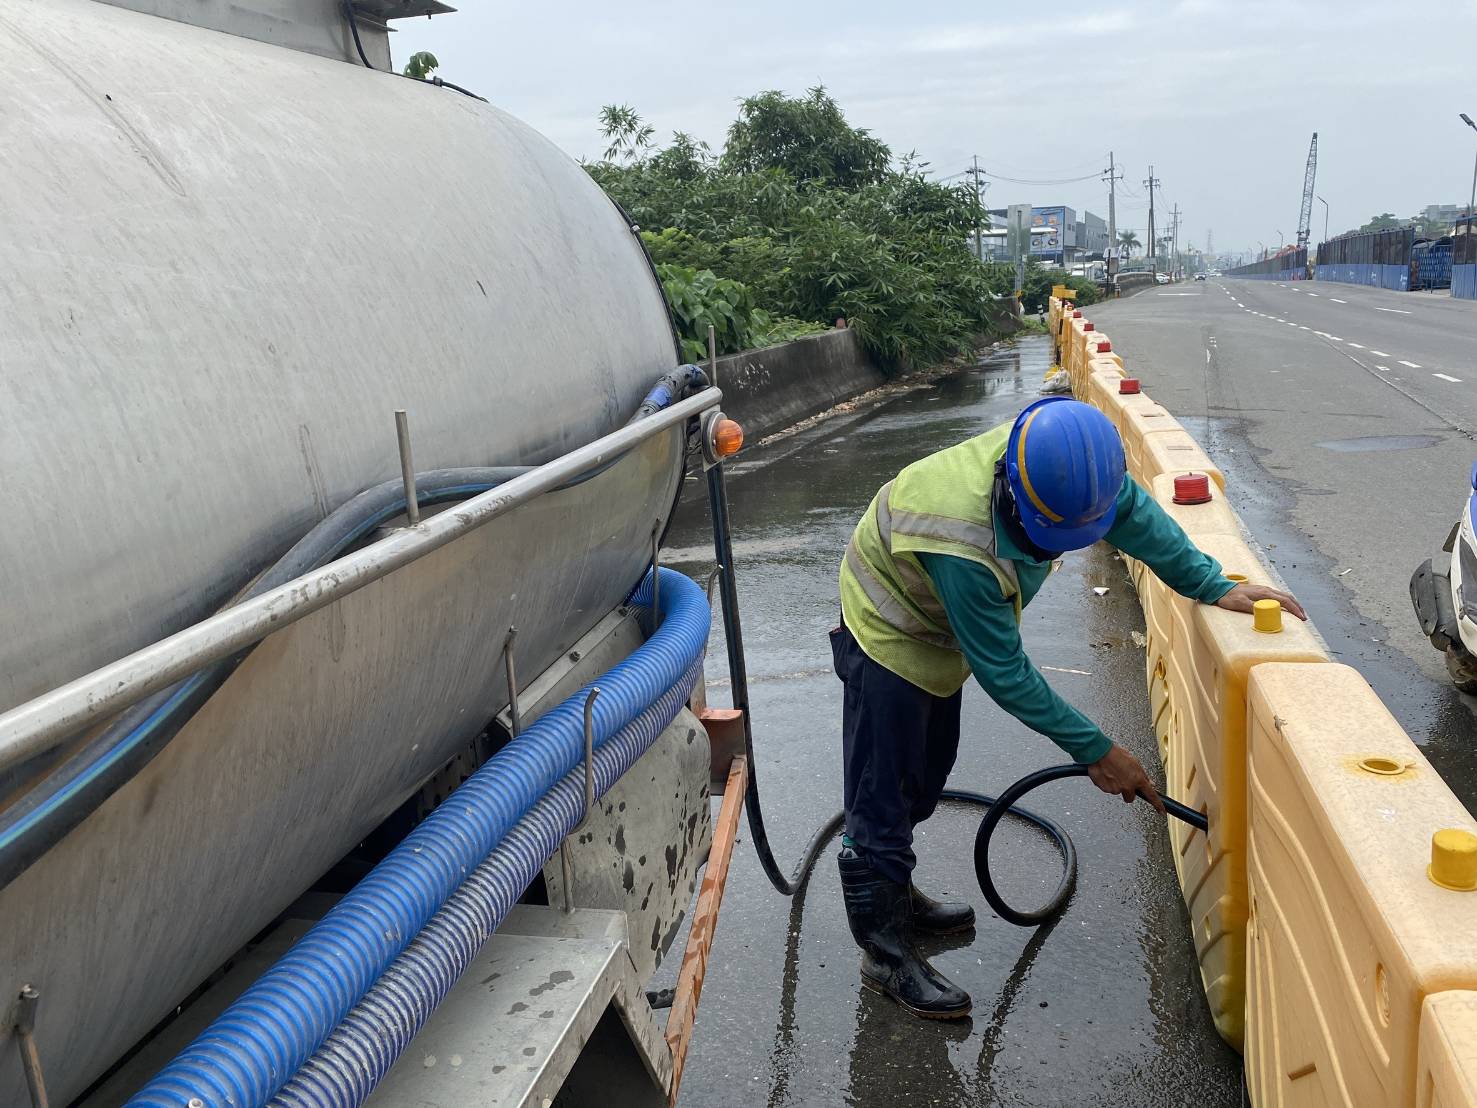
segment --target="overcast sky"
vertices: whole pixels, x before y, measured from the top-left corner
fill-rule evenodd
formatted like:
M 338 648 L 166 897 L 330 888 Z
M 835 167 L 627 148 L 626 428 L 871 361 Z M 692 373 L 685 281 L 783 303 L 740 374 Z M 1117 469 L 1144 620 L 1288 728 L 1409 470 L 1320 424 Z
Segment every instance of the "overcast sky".
M 1119 192 L 1118 225 L 1146 234 L 1148 165 L 1163 185 L 1156 207 L 1183 211 L 1182 238 L 1203 249 L 1210 231 L 1217 251 L 1251 249 L 1295 236 L 1307 148 L 1312 132 L 1320 134 L 1317 193 L 1327 200 L 1334 234 L 1385 210 L 1405 217 L 1432 203 L 1467 203 L 1477 138 L 1457 117 L 1460 110 L 1477 117 L 1477 58 L 1472 49 L 1477 0 L 1382 2 L 1286 0 L 1199 0 L 1099 4 L 1077 13 L 986 3 L 756 0 L 735 4 L 574 2 L 531 4 L 460 0 L 462 11 L 442 18 L 401 22 L 393 43 L 399 64 L 415 49 L 435 52 L 444 78 L 467 85 L 533 126 L 575 157 L 601 154 L 596 116 L 603 103 L 630 103 L 665 137 L 681 128 L 719 147 L 740 97 L 769 87 L 795 93 L 823 82 L 855 125 L 869 128 L 898 154 L 915 149 L 939 177 L 959 173 L 977 153 L 987 173 L 1032 180 L 1084 177 L 1104 168 L 1110 148 L 1126 175 Z M 1106 185 L 1095 179 L 1048 186 L 992 181 L 986 205 L 1062 203 L 1106 216 Z M 1324 205 L 1314 202 L 1313 238 L 1323 237 Z

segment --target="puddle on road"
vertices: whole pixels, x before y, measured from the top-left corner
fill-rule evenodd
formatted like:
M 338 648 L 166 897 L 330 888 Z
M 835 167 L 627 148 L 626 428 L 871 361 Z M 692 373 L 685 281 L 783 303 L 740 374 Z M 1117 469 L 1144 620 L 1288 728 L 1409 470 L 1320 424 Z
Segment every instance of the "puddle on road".
M 1432 435 L 1396 435 L 1392 436 L 1362 436 L 1353 438 L 1323 441 L 1314 444 L 1329 451 L 1350 453 L 1359 452 L 1398 451 L 1433 447 L 1443 440 L 1438 436 Z

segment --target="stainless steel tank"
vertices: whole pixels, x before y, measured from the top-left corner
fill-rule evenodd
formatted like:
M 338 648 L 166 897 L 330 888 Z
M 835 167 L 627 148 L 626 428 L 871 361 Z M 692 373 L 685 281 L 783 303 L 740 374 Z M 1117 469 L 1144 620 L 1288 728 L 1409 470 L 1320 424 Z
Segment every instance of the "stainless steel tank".
M 0 605 L 0 711 L 206 616 L 322 516 L 357 491 L 398 473 L 392 409 L 409 409 L 417 468 L 541 462 L 619 426 L 675 355 L 661 294 L 626 223 L 579 166 L 516 119 L 470 98 L 382 73 L 84 0 L 6 0 L 0 17 L 0 383 Z M 595 481 L 535 502 L 268 639 L 150 767 L 0 895 L 0 991 L 33 984 L 42 994 L 36 1034 L 55 1103 L 66 1103 L 465 743 L 506 700 L 499 657 L 507 626 L 519 626 L 518 667 L 532 677 L 616 604 L 639 575 L 680 480 L 680 442 L 675 431 L 643 446 Z M 25 1103 L 21 1070 L 0 999 L 0 1104 Z

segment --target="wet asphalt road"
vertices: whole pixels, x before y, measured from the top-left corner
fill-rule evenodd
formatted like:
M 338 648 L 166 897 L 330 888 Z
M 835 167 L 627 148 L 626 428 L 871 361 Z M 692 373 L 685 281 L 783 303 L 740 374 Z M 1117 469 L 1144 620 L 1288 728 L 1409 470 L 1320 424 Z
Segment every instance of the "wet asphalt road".
M 1335 658 L 1359 669 L 1469 810 L 1477 810 L 1477 699 L 1458 694 L 1447 679 L 1442 658 L 1421 634 L 1409 601 L 1408 580 L 1419 563 L 1437 552 L 1460 513 L 1477 447 L 1476 305 L 1435 294 L 1398 293 L 1328 282 L 1286 283 L 1224 279 L 1155 290 L 1089 310 L 1152 395 L 1178 416 L 1227 474 L 1229 498 L 1326 639 Z
M 1057 818 L 1077 842 L 1082 869 L 1077 894 L 1057 923 L 1031 933 L 994 918 L 976 887 L 971 853 L 979 811 L 949 804 L 918 830 L 919 883 L 926 891 L 969 899 L 981 918 L 973 936 L 928 947 L 936 963 L 975 997 L 972 1020 L 951 1024 L 919 1021 L 859 985 L 857 952 L 846 929 L 832 847 L 824 853 L 804 902 L 793 906 L 769 887 L 743 831 L 731 871 L 680 1100 L 691 1106 L 868 1105 L 1195 1105 L 1205 1108 L 1240 1105 L 1240 1059 L 1219 1041 L 1207 1014 L 1162 821 L 1145 805 L 1126 806 L 1075 779 L 1033 793 L 1032 805 Z M 815 826 L 840 806 L 840 684 L 831 670 L 827 633 L 838 619 L 836 571 L 849 533 L 877 488 L 910 461 L 1009 419 L 1034 397 L 1050 356 L 1046 338 L 1026 338 L 961 374 L 749 451 L 732 467 L 730 496 L 761 789 L 771 839 L 787 870 Z M 1157 771 L 1144 688 L 1143 653 L 1131 640 L 1143 621 L 1121 562 L 1102 546 L 1071 557 L 1024 614 L 1026 647 L 1057 688 Z M 962 750 L 950 784 L 993 793 L 1031 770 L 1066 760 L 1054 746 L 1007 716 L 972 683 L 964 691 Z M 1057 858 L 1048 840 L 1010 826 L 996 836 L 997 884 L 1022 907 L 1041 902 L 1058 880 Z M 695 495 L 674 526 L 663 561 L 702 580 L 712 563 L 705 504 Z M 707 680 L 712 703 L 727 703 L 722 641 L 716 621 Z

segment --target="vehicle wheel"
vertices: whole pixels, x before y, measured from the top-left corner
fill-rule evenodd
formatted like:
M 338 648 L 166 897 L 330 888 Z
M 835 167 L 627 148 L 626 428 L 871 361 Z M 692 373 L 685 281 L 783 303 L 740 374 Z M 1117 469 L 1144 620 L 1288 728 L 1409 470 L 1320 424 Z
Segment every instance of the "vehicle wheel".
M 1448 674 L 1458 690 L 1464 693 L 1477 695 L 1477 657 L 1455 647 L 1448 647 L 1445 653 Z

